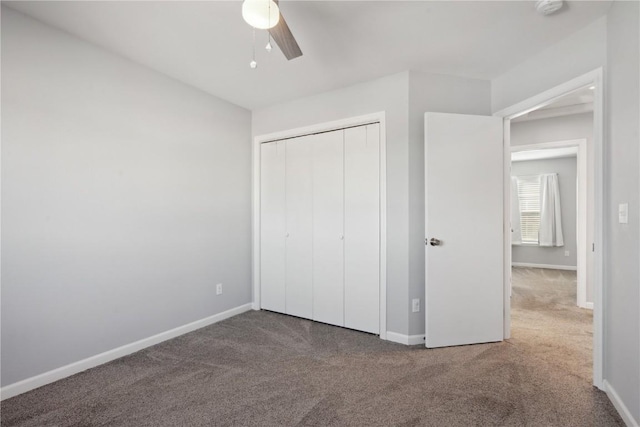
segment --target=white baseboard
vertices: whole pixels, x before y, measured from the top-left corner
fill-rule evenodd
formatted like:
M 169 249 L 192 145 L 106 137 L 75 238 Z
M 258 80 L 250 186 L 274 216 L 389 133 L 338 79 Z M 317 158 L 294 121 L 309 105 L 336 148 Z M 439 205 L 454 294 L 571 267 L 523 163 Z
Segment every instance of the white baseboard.
M 165 341 L 251 310 L 253 305 L 249 303 L 170 330 L 140 340 L 67 365 L 21 381 L 0 388 L 0 400 L 4 400 L 56 381 L 138 351 Z
M 259 311 L 261 309 L 259 304 L 258 304 L 254 302 L 251 305 L 252 310 Z
M 526 263 L 516 262 L 512 262 L 512 267 L 523 267 L 536 268 L 553 269 L 564 270 L 577 271 L 577 266 L 565 266 L 561 265 L 543 264 Z
M 401 344 L 408 345 L 417 345 L 425 343 L 425 335 L 406 335 L 393 332 L 387 331 L 386 336 L 386 340 Z
M 586 302 L 583 308 L 593 310 L 594 308 L 594 303 L 592 302 Z
M 638 420 L 635 420 L 631 413 L 615 390 L 607 380 L 603 381 L 604 390 L 607 394 L 609 398 L 627 426 L 630 427 L 639 427 L 639 423 Z

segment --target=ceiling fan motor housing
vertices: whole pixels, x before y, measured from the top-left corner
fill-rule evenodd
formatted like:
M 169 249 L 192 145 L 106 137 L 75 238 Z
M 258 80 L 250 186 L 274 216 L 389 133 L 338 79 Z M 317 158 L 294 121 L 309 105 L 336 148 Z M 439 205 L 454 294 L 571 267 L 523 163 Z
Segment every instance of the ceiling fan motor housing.
M 562 8 L 563 4 L 563 0 L 538 0 L 535 6 L 537 11 L 541 14 L 546 16 L 552 14 Z

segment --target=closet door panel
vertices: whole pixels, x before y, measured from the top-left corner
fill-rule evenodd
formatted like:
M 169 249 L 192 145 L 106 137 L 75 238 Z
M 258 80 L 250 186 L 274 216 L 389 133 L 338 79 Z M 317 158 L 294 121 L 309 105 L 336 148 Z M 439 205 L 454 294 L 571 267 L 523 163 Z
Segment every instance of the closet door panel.
M 312 238 L 313 228 L 312 217 L 313 213 L 312 184 L 312 158 L 313 152 L 312 137 L 300 137 L 286 141 L 286 274 L 286 314 L 312 319 L 313 297 L 312 292 Z
M 344 288 L 343 284 L 344 264 L 343 240 L 344 208 L 344 198 L 343 131 L 336 131 L 315 135 L 313 143 L 313 187 L 313 319 L 318 321 L 336 325 L 344 326 Z
M 261 308 L 285 313 L 285 237 L 286 231 L 285 200 L 285 143 L 281 141 L 261 145 L 261 184 L 260 211 L 261 218 L 260 235 L 260 256 Z
M 379 156 L 379 123 L 345 130 L 344 148 L 345 174 L 345 231 L 344 250 L 345 268 L 344 272 L 345 282 L 344 301 L 345 311 L 345 326 L 351 328 L 372 333 L 379 333 L 379 301 L 380 237 Z

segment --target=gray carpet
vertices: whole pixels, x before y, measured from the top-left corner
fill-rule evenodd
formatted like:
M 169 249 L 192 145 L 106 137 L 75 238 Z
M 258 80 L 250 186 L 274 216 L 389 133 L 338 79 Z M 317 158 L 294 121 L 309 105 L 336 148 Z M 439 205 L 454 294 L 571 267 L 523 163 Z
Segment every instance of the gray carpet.
M 624 425 L 605 395 L 590 386 L 590 313 L 574 307 L 575 279 L 570 273 L 525 269 L 515 271 L 513 322 L 513 338 L 507 342 L 431 350 L 383 342 L 375 336 L 268 312 L 249 312 L 2 402 L 2 426 L 221 426 L 340 425 L 363 426 L 387 425 L 410 426 L 597 426 Z

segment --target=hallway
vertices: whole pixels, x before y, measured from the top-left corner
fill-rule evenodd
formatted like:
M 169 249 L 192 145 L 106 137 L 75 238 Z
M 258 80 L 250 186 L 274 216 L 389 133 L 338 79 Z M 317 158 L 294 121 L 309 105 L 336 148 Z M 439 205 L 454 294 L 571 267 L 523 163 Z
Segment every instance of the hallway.
M 512 335 L 509 341 L 531 355 L 563 368 L 590 383 L 592 382 L 593 356 L 593 311 L 576 307 L 576 271 L 513 267 L 512 273 Z

